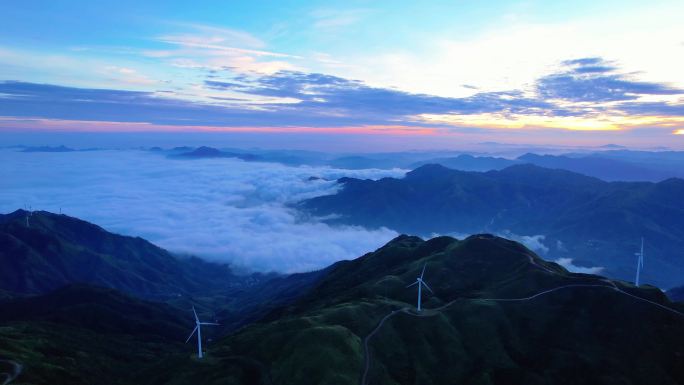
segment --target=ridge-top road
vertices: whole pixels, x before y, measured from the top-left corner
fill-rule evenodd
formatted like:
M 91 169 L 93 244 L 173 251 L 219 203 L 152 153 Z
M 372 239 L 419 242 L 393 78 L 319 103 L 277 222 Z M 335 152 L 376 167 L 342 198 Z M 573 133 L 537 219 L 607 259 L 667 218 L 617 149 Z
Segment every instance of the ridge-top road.
M 364 359 L 364 365 L 365 365 L 360 384 L 367 385 L 367 378 L 371 361 L 370 353 L 368 345 L 370 340 L 380 329 L 385 323 L 389 319 L 396 315 L 401 313 L 416 317 L 430 317 L 438 314 L 445 309 L 459 301 L 486 301 L 509 302 L 520 302 L 529 301 L 548 294 L 567 289 L 594 288 L 603 288 L 610 289 L 616 292 L 658 307 L 665 310 L 680 316 L 684 318 L 684 313 L 678 311 L 653 301 L 628 293 L 620 289 L 611 280 L 599 280 L 610 284 L 569 284 L 546 290 L 527 297 L 517 298 L 460 298 L 449 302 L 437 308 L 431 309 L 424 309 L 420 314 L 413 311 L 413 307 L 405 307 L 394 310 L 382 318 L 378 325 L 363 339 Z

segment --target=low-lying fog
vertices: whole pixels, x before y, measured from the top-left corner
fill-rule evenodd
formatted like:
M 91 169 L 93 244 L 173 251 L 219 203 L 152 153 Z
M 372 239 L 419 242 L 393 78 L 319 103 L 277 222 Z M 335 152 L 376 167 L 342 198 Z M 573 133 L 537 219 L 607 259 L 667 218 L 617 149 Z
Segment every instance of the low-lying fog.
M 398 234 L 389 229 L 369 230 L 359 227 L 335 227 L 300 216 L 286 204 L 335 191 L 335 179 L 345 176 L 376 179 L 389 176 L 402 177 L 404 170 L 342 170 L 323 167 L 292 167 L 271 163 L 247 162 L 234 159 L 205 159 L 183 160 L 167 159 L 163 154 L 133 150 L 118 150 L 54 153 L 26 153 L 5 149 L 0 151 L 0 212 L 7 213 L 30 204 L 34 210 L 59 211 L 97 224 L 112 232 L 142 237 L 174 252 L 194 254 L 208 259 L 226 261 L 251 270 L 291 272 L 322 268 L 337 260 L 354 258 L 380 246 Z M 324 179 L 307 180 L 313 176 Z
M 333 226 L 302 215 L 290 205 L 304 199 L 334 193 L 337 187 L 335 180 L 344 176 L 374 179 L 385 177 L 403 177 L 405 170 L 383 170 L 373 169 L 349 170 L 312 166 L 288 166 L 276 163 L 248 162 L 231 158 L 207 159 L 169 159 L 163 153 L 138 150 L 111 150 L 60 152 L 21 152 L 14 149 L 0 149 L 0 212 L 7 213 L 30 204 L 33 209 L 60 212 L 95 223 L 112 232 L 142 237 L 175 253 L 196 255 L 211 260 L 228 262 L 239 268 L 258 271 L 298 272 L 319 269 L 339 260 L 355 258 L 381 246 L 398 234 L 390 229 L 371 230 L 356 226 Z M 499 234 L 516 241 L 549 258 L 543 235 L 520 236 L 513 234 Z M 573 272 L 587 269 L 573 265 L 571 259 L 555 260 Z M 586 272 L 599 272 L 601 267 L 589 268 Z M 448 234 L 462 239 L 468 234 Z

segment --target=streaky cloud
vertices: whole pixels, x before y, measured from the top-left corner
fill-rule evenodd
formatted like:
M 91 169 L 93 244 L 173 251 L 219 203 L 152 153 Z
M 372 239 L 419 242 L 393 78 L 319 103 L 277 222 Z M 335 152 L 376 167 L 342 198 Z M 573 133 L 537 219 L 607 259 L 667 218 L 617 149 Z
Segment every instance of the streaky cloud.
M 673 95 L 684 94 L 684 90 L 660 83 L 646 82 L 632 80 L 622 74 L 612 73 L 616 68 L 599 57 L 586 58 L 570 60 L 562 62 L 565 67 L 565 71 L 545 76 L 537 80 L 536 91 L 540 98 L 547 99 L 561 99 L 574 102 L 605 102 L 635 100 L 644 95 Z

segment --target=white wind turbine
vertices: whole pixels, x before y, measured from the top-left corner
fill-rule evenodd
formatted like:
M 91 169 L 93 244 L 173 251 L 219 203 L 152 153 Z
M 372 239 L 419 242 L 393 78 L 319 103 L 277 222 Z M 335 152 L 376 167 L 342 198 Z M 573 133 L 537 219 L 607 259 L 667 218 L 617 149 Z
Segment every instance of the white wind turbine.
M 642 236 L 641 243 L 641 249 L 639 253 L 634 253 L 639 256 L 638 257 L 636 274 L 635 285 L 638 286 L 640 285 L 640 274 L 642 269 L 644 265 L 644 239 Z
M 193 335 L 197 332 L 198 355 L 199 359 L 203 358 L 202 346 L 201 331 L 201 325 L 219 325 L 218 323 L 200 322 L 194 307 L 193 305 L 192 309 L 194 314 L 196 325 L 189 337 L 187 338 L 186 343 L 188 342 Z
M 421 310 L 421 300 L 422 290 L 421 292 L 422 286 L 423 286 L 432 293 L 434 292 L 430 289 L 430 288 L 424 280 L 423 282 L 424 271 L 425 273 L 426 264 L 425 264 L 422 270 L 420 277 L 417 277 L 416 282 L 413 283 L 405 287 L 410 287 L 414 285 L 418 285 L 417 311 L 420 312 Z
M 28 229 L 29 225 L 29 217 L 33 215 L 32 214 L 31 206 L 25 206 L 27 212 L 26 219 L 26 226 Z

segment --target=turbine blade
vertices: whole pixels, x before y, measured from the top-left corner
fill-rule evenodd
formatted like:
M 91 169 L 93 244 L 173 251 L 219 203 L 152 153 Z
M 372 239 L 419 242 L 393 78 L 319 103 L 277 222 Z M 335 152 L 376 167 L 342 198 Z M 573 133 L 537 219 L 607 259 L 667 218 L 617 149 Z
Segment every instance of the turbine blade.
M 201 322 L 200 321 L 200 325 L 221 325 L 218 323 L 202 322 Z
M 405 287 L 407 288 L 415 285 L 419 282 L 417 281 L 413 282 L 413 283 L 408 285 L 408 286 Z
M 434 293 L 430 287 L 429 287 L 425 281 L 421 281 L 421 282 L 427 290 L 428 289 L 431 293 L 435 294 Z
M 421 280 L 423 279 L 424 274 L 426 266 L 426 265 L 425 263 L 420 276 Z
M 192 308 L 196 322 L 199 322 L 199 320 L 196 312 L 194 306 Z
M 186 340 L 185 342 L 186 344 L 195 333 L 197 330 L 198 326 L 196 326 L 193 330 L 192 332 Z

